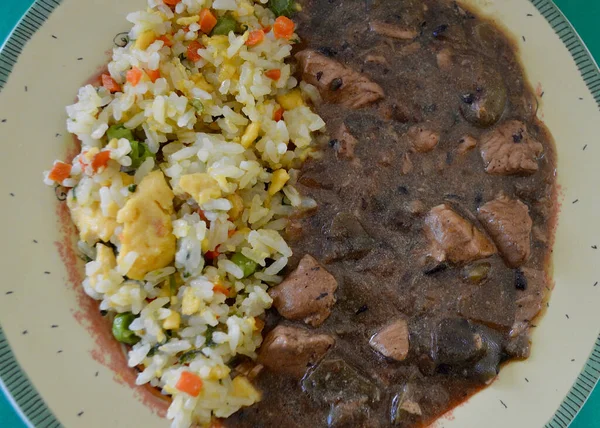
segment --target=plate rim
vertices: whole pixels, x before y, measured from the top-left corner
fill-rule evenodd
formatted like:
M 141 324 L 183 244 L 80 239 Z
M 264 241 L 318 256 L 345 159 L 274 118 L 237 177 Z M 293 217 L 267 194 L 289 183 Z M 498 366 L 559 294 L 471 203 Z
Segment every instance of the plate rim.
M 61 427 L 62 425 L 48 406 L 20 365 L 0 324 L 0 390 L 7 398 L 10 404 L 26 425 L 40 427 Z M 589 91 L 600 110 L 600 69 L 586 45 L 569 20 L 552 0 L 527 0 L 533 5 L 549 24 L 570 53 Z M 0 48 L 0 94 L 7 83 L 13 68 L 26 44 L 43 25 L 55 9 L 61 4 L 63 0 L 35 0 L 12 29 L 5 42 Z M 575 418 L 587 401 L 600 379 L 600 334 L 596 339 L 592 350 L 582 369 L 556 411 L 544 428 L 566 428 Z

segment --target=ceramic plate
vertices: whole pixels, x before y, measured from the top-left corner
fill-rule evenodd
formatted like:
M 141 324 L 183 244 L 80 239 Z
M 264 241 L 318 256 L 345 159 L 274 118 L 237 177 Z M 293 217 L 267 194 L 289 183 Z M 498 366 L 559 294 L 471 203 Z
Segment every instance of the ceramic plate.
M 169 426 L 163 418 L 165 404 L 144 389 L 131 387 L 134 377 L 106 332 L 95 303 L 85 297 L 79 285 L 83 274 L 83 262 L 77 258 L 72 239 L 74 230 L 69 220 L 62 189 L 50 189 L 42 184 L 42 171 L 73 149 L 73 142 L 65 134 L 65 106 L 73 102 L 77 89 L 106 63 L 113 43 L 121 43 L 121 33 L 129 30 L 126 13 L 145 7 L 145 0 L 37 0 L 14 31 L 0 54 L 0 137 L 3 149 L 3 164 L 0 170 L 0 222 L 3 226 L 0 263 L 0 379 L 30 424 L 41 427 L 66 426 L 104 427 Z M 435 423 L 441 427 L 476 427 L 537 426 L 566 427 L 586 400 L 600 374 L 600 343 L 597 339 L 600 322 L 600 273 L 595 269 L 600 262 L 600 224 L 594 216 L 600 207 L 600 194 L 597 190 L 597 161 L 600 157 L 600 109 L 600 73 L 585 47 L 560 11 L 549 0 L 468 0 L 472 4 L 504 26 L 516 36 L 527 75 L 540 96 L 540 114 L 556 139 L 561 203 L 554 255 L 555 288 L 547 312 L 534 333 L 531 359 L 506 366 L 495 383 Z

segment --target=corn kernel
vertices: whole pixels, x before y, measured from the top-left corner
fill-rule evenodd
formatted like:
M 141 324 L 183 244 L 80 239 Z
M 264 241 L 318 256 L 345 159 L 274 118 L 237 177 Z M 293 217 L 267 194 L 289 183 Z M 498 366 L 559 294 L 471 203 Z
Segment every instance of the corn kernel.
M 260 130 L 260 124 L 256 122 L 252 122 L 246 129 L 241 139 L 241 143 L 244 148 L 249 148 L 257 138 Z
M 194 23 L 199 22 L 200 18 L 199 15 L 192 15 L 194 16 L 184 17 L 178 18 L 176 21 L 177 24 L 181 26 L 188 26 Z
M 148 30 L 141 33 L 135 43 L 135 47 L 136 49 L 145 50 L 153 43 L 156 38 L 155 34 L 152 30 Z
M 276 98 L 277 102 L 286 110 L 291 110 L 298 107 L 305 105 L 300 91 L 299 89 L 295 89 L 283 95 L 278 95 Z
M 243 200 L 238 194 L 233 194 L 227 197 L 227 199 L 231 202 L 232 206 L 228 213 L 231 220 L 236 220 L 240 216 L 244 209 Z
M 212 368 L 207 378 L 211 380 L 217 381 L 221 379 L 223 379 L 228 376 L 231 370 L 226 366 L 220 366 L 220 365 Z
M 184 293 L 182 300 L 182 313 L 185 315 L 192 315 L 200 309 L 201 303 L 200 299 L 195 296 L 193 289 L 187 288 Z
M 288 172 L 284 169 L 280 169 L 273 172 L 272 176 L 271 183 L 268 190 L 269 195 L 274 195 L 281 190 L 290 178 Z
M 231 395 L 235 397 L 252 399 L 253 402 L 261 400 L 261 394 L 251 383 L 245 376 L 240 375 L 234 378 L 232 382 L 232 386 Z
M 172 312 L 163 322 L 163 329 L 168 330 L 174 330 L 179 328 L 181 322 L 181 318 L 180 314 L 176 312 Z

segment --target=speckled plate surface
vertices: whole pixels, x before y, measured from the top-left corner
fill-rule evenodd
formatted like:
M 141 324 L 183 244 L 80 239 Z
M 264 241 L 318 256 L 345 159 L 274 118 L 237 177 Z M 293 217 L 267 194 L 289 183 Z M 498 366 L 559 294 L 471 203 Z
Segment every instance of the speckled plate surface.
M 102 319 L 89 315 L 95 306 L 78 291 L 83 265 L 75 256 L 68 233 L 72 232 L 61 190 L 44 187 L 41 172 L 72 148 L 72 142 L 66 135 L 64 106 L 73 102 L 77 89 L 107 62 L 109 49 L 121 41 L 118 34 L 129 29 L 125 13 L 145 7 L 145 0 L 38 0 L 13 32 L 0 54 L 0 137 L 3 149 L 3 164 L 0 170 L 0 222 L 2 229 L 0 268 L 4 274 L 0 287 L 0 385 L 8 391 L 23 414 L 35 426 L 99 427 L 168 426 L 160 416 L 165 406 L 145 390 L 129 387 L 134 374 L 125 369 L 113 343 L 100 334 L 94 324 Z M 598 336 L 600 321 L 600 273 L 600 223 L 595 219 L 600 203 L 596 177 L 597 163 L 600 158 L 600 111 L 600 71 L 560 11 L 549 0 L 467 0 L 510 30 L 519 40 L 519 47 L 526 72 L 541 97 L 540 114 L 556 139 L 561 203 L 554 255 L 554 276 L 556 285 L 546 314 L 535 330 L 531 359 L 507 366 L 494 384 L 434 424 L 441 427 L 567 426 L 584 403 L 600 375 L 600 343 Z

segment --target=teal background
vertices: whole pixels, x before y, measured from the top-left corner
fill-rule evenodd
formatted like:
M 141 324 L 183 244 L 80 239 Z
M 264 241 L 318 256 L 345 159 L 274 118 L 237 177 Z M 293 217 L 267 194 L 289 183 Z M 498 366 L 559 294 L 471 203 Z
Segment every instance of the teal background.
M 600 0 L 554 0 L 574 26 L 587 45 L 595 59 L 600 61 L 600 4 Z M 4 42 L 11 30 L 33 2 L 33 0 L 0 0 L 0 43 Z M 570 427 L 574 428 L 593 428 L 600 427 L 600 387 L 597 386 L 582 410 Z M 25 426 L 4 396 L 0 390 L 0 427 L 13 428 L 21 428 Z

